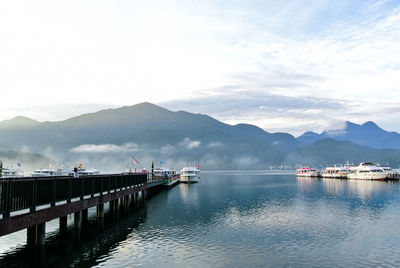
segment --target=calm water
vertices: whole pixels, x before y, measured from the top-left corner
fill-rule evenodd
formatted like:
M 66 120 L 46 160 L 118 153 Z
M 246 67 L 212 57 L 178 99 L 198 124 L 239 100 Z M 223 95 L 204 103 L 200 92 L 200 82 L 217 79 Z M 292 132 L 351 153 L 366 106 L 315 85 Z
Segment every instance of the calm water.
M 58 234 L 58 221 L 47 223 L 47 247 L 39 252 L 25 247 L 25 231 L 0 238 L 0 266 L 29 266 L 42 265 L 62 267 L 84 267 L 88 266 L 113 267 L 333 267 L 400 266 L 400 183 L 306 179 L 297 179 L 292 175 L 229 173 L 203 173 L 200 184 L 190 185 L 180 185 L 168 191 L 163 191 L 149 198 L 144 206 L 117 218 L 107 215 L 102 229 L 93 219 L 78 237 L 71 225 L 66 236 Z

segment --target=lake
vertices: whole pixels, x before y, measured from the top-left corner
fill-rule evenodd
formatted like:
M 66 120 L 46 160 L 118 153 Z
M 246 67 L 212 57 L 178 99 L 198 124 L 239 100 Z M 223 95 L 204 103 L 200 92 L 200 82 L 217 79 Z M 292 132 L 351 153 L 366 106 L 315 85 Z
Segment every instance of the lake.
M 117 217 L 106 212 L 104 224 L 96 223 L 94 208 L 89 211 L 90 221 L 78 234 L 72 227 L 72 217 L 68 218 L 69 228 L 66 236 L 58 233 L 58 220 L 47 223 L 46 245 L 44 249 L 37 250 L 26 247 L 26 230 L 0 238 L 0 267 L 40 266 L 75 267 L 96 266 L 101 267 L 255 267 L 345 267 L 400 266 L 400 192 L 399 183 L 306 178 L 297 178 L 293 175 L 276 172 L 203 172 L 200 183 L 191 185 L 181 184 L 171 189 L 150 194 L 146 202 L 128 211 L 121 210 L 121 214 Z

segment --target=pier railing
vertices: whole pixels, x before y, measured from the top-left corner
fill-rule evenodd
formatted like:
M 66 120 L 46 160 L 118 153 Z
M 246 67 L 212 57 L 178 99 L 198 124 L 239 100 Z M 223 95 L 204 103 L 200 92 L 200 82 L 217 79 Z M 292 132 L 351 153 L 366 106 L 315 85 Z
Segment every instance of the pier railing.
M 68 176 L 64 177 L 40 177 L 20 178 L 4 179 L 0 180 L 0 214 L 2 214 L 3 219 L 9 217 L 11 212 L 29 209 L 31 212 L 36 210 L 37 207 L 45 205 L 56 206 L 57 202 L 65 201 L 68 203 L 75 199 L 79 199 L 83 200 L 86 196 L 94 197 L 96 195 L 101 195 L 129 188 L 142 186 L 147 183 L 147 173 L 142 174 L 118 174 L 75 177 Z

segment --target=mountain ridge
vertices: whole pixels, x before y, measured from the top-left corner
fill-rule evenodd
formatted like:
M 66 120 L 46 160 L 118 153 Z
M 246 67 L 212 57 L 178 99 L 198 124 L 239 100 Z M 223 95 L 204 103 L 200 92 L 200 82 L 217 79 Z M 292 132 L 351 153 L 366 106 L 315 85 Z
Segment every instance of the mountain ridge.
M 26 124 L 17 128 L 10 127 L 0 129 L 0 150 L 19 150 L 26 147 L 30 151 L 42 154 L 57 161 L 69 161 L 74 162 L 83 160 L 94 165 L 101 165 L 100 169 L 125 165 L 126 159 L 130 159 L 133 155 L 147 162 L 157 159 L 162 159 L 167 163 L 181 163 L 192 160 L 203 163 L 206 168 L 213 169 L 225 168 L 232 169 L 241 169 L 263 168 L 285 164 L 294 166 L 307 161 L 316 164 L 336 159 L 342 161 L 344 151 L 359 157 L 370 155 L 372 160 L 378 158 L 386 159 L 392 164 L 396 164 L 400 156 L 397 150 L 385 150 L 358 145 L 354 142 L 341 140 L 343 133 L 337 132 L 333 138 L 327 131 L 319 134 L 310 131 L 297 138 L 287 133 L 280 132 L 270 133 L 254 125 L 244 123 L 232 125 L 221 122 L 205 114 L 196 114 L 184 111 L 172 111 L 147 102 L 113 109 L 107 109 L 70 118 L 62 121 L 50 122 L 39 122 L 31 125 Z M 374 130 L 375 135 L 388 134 L 372 122 L 367 122 L 362 126 L 350 122 L 346 123 L 347 130 L 357 130 L 361 127 Z M 308 142 L 303 141 L 308 136 Z
M 345 128 L 334 131 L 324 131 L 320 134 L 313 132 L 306 132 L 297 138 L 298 141 L 303 144 L 310 144 L 319 140 L 327 138 L 333 138 L 337 140 L 344 141 L 349 141 L 355 144 L 361 145 L 365 145 L 373 148 L 382 149 L 400 149 L 400 134 L 396 132 L 390 132 L 385 130 L 380 127 L 375 123 L 371 121 L 368 121 L 362 124 L 357 124 L 347 121 L 345 122 Z

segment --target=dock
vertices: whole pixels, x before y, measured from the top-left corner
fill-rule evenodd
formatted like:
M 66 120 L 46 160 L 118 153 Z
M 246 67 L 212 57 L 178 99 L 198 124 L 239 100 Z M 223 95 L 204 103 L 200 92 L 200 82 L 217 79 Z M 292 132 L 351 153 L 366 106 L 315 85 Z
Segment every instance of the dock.
M 180 183 L 180 178 L 176 178 L 178 179 L 171 179 L 164 184 L 164 187 L 169 189 L 170 188 L 174 187 L 175 186 Z
M 45 245 L 46 222 L 59 218 L 60 231 L 67 230 L 67 216 L 73 213 L 74 228 L 80 230 L 83 223 L 88 220 L 88 208 L 97 207 L 97 220 L 102 221 L 104 217 L 104 204 L 109 203 L 110 210 L 117 214 L 120 207 L 139 202 L 144 202 L 147 193 L 150 189 L 161 187 L 165 184 L 165 180 L 155 180 L 147 173 L 118 174 L 96 175 L 77 177 L 68 176 L 50 177 L 31 177 L 0 179 L 0 237 L 15 232 L 25 229 L 27 230 L 27 243 L 36 246 L 41 246 Z

